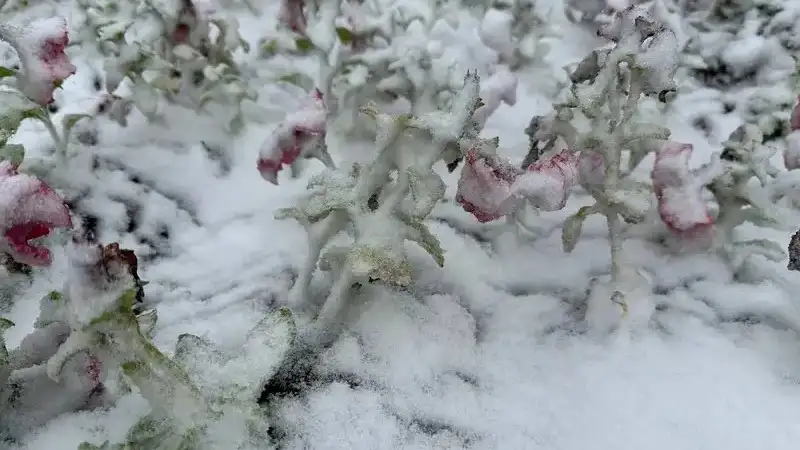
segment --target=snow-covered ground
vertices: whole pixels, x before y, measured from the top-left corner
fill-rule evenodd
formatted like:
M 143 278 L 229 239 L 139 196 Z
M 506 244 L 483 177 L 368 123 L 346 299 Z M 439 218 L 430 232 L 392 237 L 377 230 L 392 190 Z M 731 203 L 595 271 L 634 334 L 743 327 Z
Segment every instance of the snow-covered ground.
M 284 449 L 385 449 L 712 450 L 795 449 L 800 441 L 800 339 L 800 311 L 795 298 L 800 278 L 774 263 L 780 282 L 741 283 L 714 257 L 669 255 L 648 243 L 631 240 L 624 245 L 634 262 L 652 274 L 658 311 L 653 319 L 624 337 L 604 338 L 582 334 L 572 306 L 584 299 L 590 278 L 608 271 L 608 254 L 603 220 L 589 220 L 583 239 L 572 254 L 561 253 L 559 221 L 582 204 L 579 196 L 562 212 L 542 214 L 540 238 L 519 238 L 499 224 L 480 225 L 451 201 L 438 206 L 431 226 L 447 252 L 443 270 L 419 255 L 419 280 L 407 293 L 376 290 L 356 324 L 324 355 L 318 378 L 305 394 L 276 402 L 275 419 Z M 313 165 L 297 180 L 284 177 L 278 187 L 263 181 L 254 166 L 264 127 L 252 126 L 242 138 L 225 143 L 234 149 L 230 171 L 221 176 L 219 164 L 209 159 L 198 140 L 225 140 L 213 132 L 214 119 L 175 109 L 165 129 L 146 125 L 139 116 L 126 129 L 104 123 L 96 147 L 82 148 L 71 169 L 86 190 L 88 207 L 102 215 L 101 239 L 144 252 L 146 242 L 160 250 L 140 268 L 150 301 L 157 305 L 159 318 L 154 342 L 169 353 L 179 334 L 189 332 L 234 348 L 265 310 L 283 302 L 306 251 L 305 232 L 292 221 L 275 221 L 273 211 L 291 204 L 318 166 Z M 117 441 L 148 407 L 142 399 L 131 394 L 109 410 L 78 413 L 59 418 L 28 438 L 22 449 L 73 450 L 81 441 Z M 546 112 L 550 101 L 538 92 L 551 74 L 541 70 L 523 75 L 515 107 L 502 106 L 491 119 L 484 134 L 500 136 L 502 153 L 519 161 L 526 151 L 525 127 L 532 114 Z M 55 96 L 61 112 L 80 112 L 93 102 L 91 61 L 77 47 L 69 51 L 79 70 Z M 737 123 L 735 118 L 718 118 L 723 129 L 709 141 L 682 120 L 682 111 L 693 111 L 691 99 L 680 99 L 670 124 L 677 140 L 696 144 L 695 163 L 701 164 Z M 593 43 L 588 31 L 569 29 L 549 58 L 554 70 L 581 55 Z M 11 347 L 28 332 L 38 312 L 38 301 L 19 301 L 10 317 L 18 325 L 6 334 Z M 54 266 L 39 275 L 28 296 L 33 299 L 60 285 L 64 277 L 64 258 L 57 250 Z M 52 144 L 40 124 L 25 124 L 19 137 L 33 155 Z M 255 44 L 264 24 L 242 12 L 243 35 Z M 120 234 L 129 203 L 142 205 L 133 231 Z M 90 175 L 84 168 L 96 154 L 109 166 Z M 280 110 L 266 88 L 262 106 Z M 457 174 L 447 176 L 449 200 L 453 198 Z M 44 16 L 50 8 L 42 6 L 25 14 Z M 769 232 L 782 243 L 790 236 Z

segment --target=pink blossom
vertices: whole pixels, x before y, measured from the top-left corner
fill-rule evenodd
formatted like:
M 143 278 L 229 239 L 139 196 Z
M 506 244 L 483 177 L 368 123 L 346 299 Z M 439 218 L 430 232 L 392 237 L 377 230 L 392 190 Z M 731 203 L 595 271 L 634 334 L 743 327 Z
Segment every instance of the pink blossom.
M 458 184 L 456 200 L 464 210 L 472 214 L 479 222 L 484 223 L 498 219 L 510 213 L 514 205 L 512 186 L 520 171 L 498 158 L 493 158 L 482 155 L 474 150 L 469 150 L 465 157 L 465 161 Z
M 27 241 L 48 235 L 52 228 L 71 227 L 72 225 L 69 211 L 64 202 L 55 191 L 40 180 L 30 175 L 18 173 L 9 161 L 0 162 L 0 226 L 5 238 L 0 248 L 18 262 L 32 266 L 48 266 L 51 262 L 51 255 L 48 249 L 32 245 Z
M 20 89 L 33 101 L 41 105 L 47 105 L 53 101 L 53 91 L 67 78 L 76 72 L 76 67 L 71 64 L 65 52 L 66 47 L 69 41 L 66 21 L 62 16 L 53 18 L 36 20 L 23 29 L 7 25 L 0 26 L 0 39 L 7 41 L 17 52 L 22 66 L 23 72 L 20 82 Z
M 600 188 L 604 184 L 605 178 L 605 159 L 603 154 L 597 151 L 591 150 L 583 150 L 579 157 L 578 167 L 580 184 L 589 191 Z
M 307 25 L 307 21 L 304 10 L 304 0 L 283 0 L 279 19 L 282 24 L 288 27 L 293 31 L 300 33 L 304 33 Z
M 526 173 L 519 177 L 514 186 L 515 192 L 529 200 L 535 207 L 547 211 L 561 210 L 566 204 L 572 188 L 578 182 L 578 165 L 579 157 L 577 153 L 566 150 L 562 151 L 549 157 L 540 159 L 529 166 Z
M 268 137 L 262 145 L 257 163 L 258 170 L 264 179 L 274 184 L 278 184 L 277 175 L 284 165 L 291 165 L 303 154 L 312 150 L 316 146 L 324 142 L 326 130 L 326 121 L 327 111 L 321 91 L 316 88 L 309 102 L 297 111 L 287 116 L 283 123 Z
M 800 130 L 800 96 L 798 96 L 798 100 L 793 109 L 791 113 L 790 122 L 790 131 Z
M 800 130 L 794 130 L 789 133 L 786 139 L 786 147 L 783 153 L 784 164 L 787 170 L 795 170 L 800 168 Z
M 653 170 L 651 174 L 653 185 L 658 202 L 659 215 L 669 230 L 678 235 L 694 237 L 713 233 L 713 219 L 709 213 L 708 207 L 702 197 L 703 184 L 696 182 L 688 165 L 693 148 L 692 144 L 682 144 L 669 141 L 665 141 L 657 152 Z

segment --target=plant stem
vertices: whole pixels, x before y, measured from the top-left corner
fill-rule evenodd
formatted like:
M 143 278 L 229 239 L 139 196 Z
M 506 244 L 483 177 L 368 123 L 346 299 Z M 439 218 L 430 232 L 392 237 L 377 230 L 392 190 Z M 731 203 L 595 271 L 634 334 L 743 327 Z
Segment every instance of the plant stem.
M 309 248 L 307 257 L 304 264 L 303 269 L 299 274 L 294 286 L 290 294 L 290 304 L 294 306 L 306 304 L 308 296 L 308 288 L 310 284 L 311 278 L 316 268 L 317 261 L 324 246 L 332 236 L 338 232 L 343 228 L 344 218 L 342 212 L 334 211 L 319 223 L 318 228 L 312 226 L 308 228 L 309 238 Z
M 45 126 L 52 138 L 56 147 L 56 154 L 59 163 L 65 163 L 67 156 L 67 144 L 58 133 L 48 113 L 44 111 L 45 112 L 37 117 Z

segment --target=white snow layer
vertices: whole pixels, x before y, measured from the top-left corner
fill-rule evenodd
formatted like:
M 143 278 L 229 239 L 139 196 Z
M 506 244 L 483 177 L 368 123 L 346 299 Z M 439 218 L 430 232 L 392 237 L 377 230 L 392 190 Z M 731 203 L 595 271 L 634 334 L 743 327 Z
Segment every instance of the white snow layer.
M 800 439 L 800 341 L 794 296 L 800 283 L 797 275 L 785 273 L 782 284 L 739 285 L 722 264 L 708 256 L 668 256 L 638 240 L 625 243 L 635 264 L 652 272 L 660 308 L 653 322 L 624 339 L 603 340 L 573 333 L 573 313 L 562 299 L 583 300 L 590 277 L 607 272 L 608 259 L 602 221 L 588 220 L 584 238 L 571 255 L 562 254 L 558 223 L 580 203 L 572 201 L 566 211 L 541 215 L 542 239 L 527 240 L 500 233 L 503 224 L 480 225 L 451 202 L 437 208 L 432 226 L 446 250 L 446 266 L 440 270 L 420 256 L 419 282 L 405 295 L 378 290 L 357 324 L 326 353 L 320 370 L 329 376 L 304 396 L 279 402 L 276 422 L 288 432 L 284 448 L 321 450 L 416 449 L 683 450 L 796 449 Z M 141 226 L 170 225 L 172 245 L 168 256 L 142 265 L 142 278 L 150 281 L 146 292 L 158 305 L 157 345 L 170 353 L 178 334 L 190 332 L 234 348 L 265 309 L 285 300 L 292 272 L 303 260 L 306 244 L 303 229 L 291 221 L 275 221 L 273 211 L 291 204 L 317 166 L 310 166 L 303 177 L 274 186 L 261 179 L 254 165 L 262 136 L 256 126 L 247 136 L 226 144 L 235 148 L 231 173 L 223 177 L 197 144 L 211 120 L 176 109 L 166 129 L 147 127 L 140 118 L 124 130 L 107 123 L 98 147 L 84 150 L 103 155 L 146 177 L 155 190 L 145 190 L 111 170 L 86 183 L 103 187 L 92 200 L 108 221 L 124 220 L 125 209 L 115 197 L 132 197 L 146 205 Z M 132 394 L 107 411 L 81 412 L 58 418 L 26 440 L 25 450 L 73 450 L 81 441 L 119 440 L 148 405 Z M 542 71 L 522 78 L 515 107 L 502 106 L 487 124 L 486 136 L 500 135 L 503 154 L 519 159 L 524 155 L 526 139 L 522 131 L 532 115 L 546 110 L 549 102 L 537 92 L 538 79 L 548 77 Z M 75 47 L 70 51 L 79 71 L 55 94 L 62 112 L 79 112 L 92 96 L 90 63 Z M 677 115 L 670 122 L 676 139 L 696 145 L 693 166 L 703 163 L 711 147 Z M 21 339 L 37 314 L 38 302 L 18 302 L 11 318 L 19 325 L 6 333 L 11 347 Z M 29 294 L 32 299 L 62 283 L 64 255 L 56 251 L 54 267 L 42 273 Z M 39 124 L 26 124 L 20 138 L 34 155 L 51 144 Z M 573 32 L 549 56 L 555 70 L 587 49 L 574 47 Z M 243 35 L 254 43 L 262 24 L 242 13 Z M 755 315 L 768 317 L 788 329 L 736 320 Z M 109 224 L 102 235 L 107 242 L 119 239 Z M 450 200 L 457 182 L 455 173 L 447 179 Z M 139 250 L 140 244 L 127 237 L 120 244 Z M 191 206 L 181 209 L 163 193 Z M 75 164 L 75 173 L 81 173 L 82 155 Z M 264 94 L 264 107 L 276 108 Z

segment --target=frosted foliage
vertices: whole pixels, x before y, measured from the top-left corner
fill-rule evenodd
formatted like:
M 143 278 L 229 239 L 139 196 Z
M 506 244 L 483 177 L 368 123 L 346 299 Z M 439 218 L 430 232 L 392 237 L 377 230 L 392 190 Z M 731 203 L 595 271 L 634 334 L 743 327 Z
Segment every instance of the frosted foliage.
M 693 13 L 694 4 L 568 1 L 566 6 L 602 14 L 562 17 L 560 2 L 379 0 L 250 2 L 237 0 L 118 3 L 86 0 L 26 5 L 8 0 L 0 38 L 10 41 L 0 74 L 0 351 L 0 447 L 4 450 L 545 449 L 554 450 L 796 449 L 800 436 L 798 268 L 800 236 L 785 250 L 800 221 L 800 136 L 789 42 L 796 41 L 797 6 L 785 1 L 749 7 L 722 0 Z

